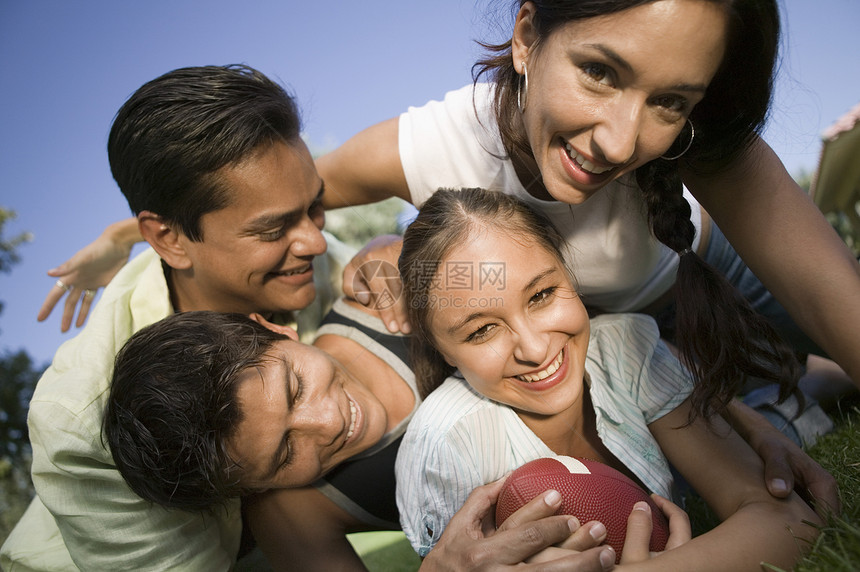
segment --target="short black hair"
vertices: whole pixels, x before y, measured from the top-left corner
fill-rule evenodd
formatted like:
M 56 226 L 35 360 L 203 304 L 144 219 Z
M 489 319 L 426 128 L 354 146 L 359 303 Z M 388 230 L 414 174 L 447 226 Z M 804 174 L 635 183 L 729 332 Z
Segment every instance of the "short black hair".
M 274 343 L 287 337 L 270 330 L 242 314 L 197 311 L 174 314 L 135 333 L 117 355 L 105 413 L 103 438 L 109 446 L 118 469 L 133 491 L 143 498 L 163 506 L 188 510 L 208 510 L 246 492 L 239 484 L 241 469 L 226 451 L 226 444 L 243 418 L 237 402 L 237 391 L 242 372 L 260 364 Z
M 175 224 L 190 240 L 202 240 L 199 222 L 202 215 L 226 207 L 231 199 L 217 175 L 218 170 L 247 158 L 260 147 L 280 141 L 290 143 L 298 140 L 301 127 L 299 113 L 294 99 L 280 86 L 255 69 L 244 65 L 180 67 L 144 84 L 122 106 L 114 119 L 108 142 L 108 155 L 113 176 L 135 215 L 146 210 L 161 216 L 165 222 Z

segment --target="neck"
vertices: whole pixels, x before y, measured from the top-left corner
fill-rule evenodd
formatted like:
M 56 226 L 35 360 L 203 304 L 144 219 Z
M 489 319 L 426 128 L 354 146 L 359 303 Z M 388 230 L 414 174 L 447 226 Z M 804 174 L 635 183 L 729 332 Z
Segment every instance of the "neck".
M 526 191 L 532 196 L 539 199 L 549 201 L 555 200 L 547 191 L 542 181 L 542 176 L 538 166 L 532 154 L 518 148 L 514 148 L 510 153 L 511 161 L 518 178 Z
M 582 393 L 568 409 L 553 415 L 545 416 L 528 415 L 520 412 L 518 414 L 525 424 L 556 454 L 577 457 L 585 457 L 604 462 L 603 447 L 597 435 L 593 409 L 589 395 L 587 385 L 584 384 Z
M 165 265 L 165 275 L 167 282 L 172 306 L 175 312 L 201 311 L 236 312 L 245 314 L 258 313 L 268 319 L 272 317 L 273 312 L 261 310 L 250 306 L 241 307 L 237 302 L 226 303 L 217 297 L 205 291 L 198 280 L 194 277 L 193 269 L 185 270 L 179 270 L 171 268 Z
M 518 133 L 514 140 L 503 142 L 508 153 L 518 179 L 526 191 L 532 196 L 539 199 L 549 201 L 554 200 L 545 188 L 539 167 L 529 146 L 522 117 L 518 114 L 515 120 L 514 128 Z M 516 141 L 524 142 L 520 144 Z
M 213 309 L 206 307 L 198 301 L 199 296 L 195 295 L 196 289 L 192 287 L 193 282 L 190 282 L 183 272 L 176 270 L 164 265 L 165 271 L 171 302 L 175 312 L 181 312 L 203 310 L 208 310 Z

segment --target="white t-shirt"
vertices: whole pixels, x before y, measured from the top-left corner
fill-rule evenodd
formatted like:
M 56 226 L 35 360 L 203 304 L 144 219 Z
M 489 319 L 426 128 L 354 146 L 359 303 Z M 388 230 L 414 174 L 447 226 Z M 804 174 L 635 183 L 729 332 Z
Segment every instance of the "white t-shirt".
M 462 377 L 452 376 L 427 397 L 411 421 L 399 450 L 396 465 L 397 501 L 402 527 L 415 550 L 423 556 L 436 544 L 450 519 L 476 487 L 498 479 L 514 469 L 534 459 L 555 456 L 554 452 L 529 429 L 511 408 L 488 399 L 474 391 Z M 586 359 L 586 369 L 591 377 L 590 390 L 600 441 L 651 491 L 672 499 L 673 479 L 666 458 L 647 426 L 678 407 L 689 395 L 693 388 L 690 376 L 659 338 L 657 326 L 651 317 L 635 314 L 607 314 L 591 320 L 591 336 Z
M 399 118 L 399 152 L 413 204 L 420 206 L 438 188 L 480 187 L 517 196 L 546 215 L 565 236 L 570 248 L 570 263 L 585 303 L 608 312 L 639 311 L 666 292 L 674 282 L 677 270 L 677 254 L 654 238 L 648 224 L 646 207 L 640 190 L 631 174 L 609 184 L 580 205 L 540 200 L 528 194 L 518 179 L 511 161 L 506 156 L 492 111 L 492 86 L 479 83 L 474 90 L 472 85 L 447 93 L 443 101 L 432 101 L 421 107 L 412 107 Z M 685 188 L 685 195 L 693 211 L 692 219 L 697 229 L 697 237 L 692 249 L 697 249 L 701 214 L 700 206 Z

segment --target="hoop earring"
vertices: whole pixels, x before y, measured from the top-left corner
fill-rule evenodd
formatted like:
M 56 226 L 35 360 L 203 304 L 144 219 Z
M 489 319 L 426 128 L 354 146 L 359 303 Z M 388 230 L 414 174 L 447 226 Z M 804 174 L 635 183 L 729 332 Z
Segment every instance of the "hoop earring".
M 688 117 L 686 121 L 690 127 L 690 138 L 685 148 L 678 154 L 674 156 L 668 157 L 664 155 L 660 155 L 662 159 L 669 161 L 675 160 L 683 156 L 690 148 L 695 136 L 695 132 L 694 125 Z
M 519 78 L 517 92 L 517 105 L 520 112 L 524 113 L 528 95 L 528 80 L 527 69 L 525 61 L 522 61 L 523 74 Z M 522 93 L 523 82 L 525 85 L 524 96 Z

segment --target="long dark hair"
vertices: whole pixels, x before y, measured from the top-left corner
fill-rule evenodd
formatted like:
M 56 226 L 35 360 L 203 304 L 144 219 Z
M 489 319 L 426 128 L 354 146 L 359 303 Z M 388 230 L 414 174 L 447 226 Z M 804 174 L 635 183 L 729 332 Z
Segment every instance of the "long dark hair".
M 636 170 L 634 175 L 643 195 L 653 236 L 673 250 L 684 255 L 680 257 L 675 288 L 677 304 L 676 323 L 677 341 L 682 360 L 699 382 L 693 396 L 695 408 L 705 412 L 714 398 L 718 404 L 726 404 L 749 376 L 781 384 L 780 399 L 786 398 L 795 391 L 799 368 L 794 354 L 767 320 L 754 311 L 724 277 L 691 250 L 695 235 L 690 206 L 683 196 L 680 166 L 699 174 L 716 173 L 750 146 L 765 123 L 769 109 L 779 43 L 779 14 L 775 0 L 705 0 L 723 5 L 728 16 L 728 35 L 725 56 L 706 93 L 689 115 L 697 135 L 681 162 L 655 159 Z M 483 44 L 489 54 L 473 66 L 474 82 L 486 76 L 495 84 L 494 110 L 505 149 L 515 162 L 517 156 L 534 157 L 521 126 L 517 104 L 518 76 L 511 55 L 511 40 L 501 44 Z M 535 6 L 534 22 L 541 42 L 566 22 L 618 12 L 656 0 L 582 0 L 576 1 L 530 0 Z M 518 7 L 528 0 L 519 0 Z

